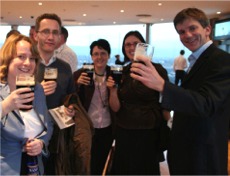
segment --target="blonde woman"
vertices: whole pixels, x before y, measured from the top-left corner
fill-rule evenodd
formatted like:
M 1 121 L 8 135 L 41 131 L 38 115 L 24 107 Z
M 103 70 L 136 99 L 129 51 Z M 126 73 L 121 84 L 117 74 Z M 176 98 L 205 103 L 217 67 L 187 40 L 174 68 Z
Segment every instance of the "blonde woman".
M 47 151 L 46 149 L 53 130 L 52 122 L 47 110 L 45 99 L 44 90 L 40 84 L 36 83 L 34 91 L 33 93 L 29 87 L 16 89 L 16 76 L 22 73 L 34 74 L 39 60 L 39 56 L 35 47 L 33 46 L 30 38 L 20 34 L 11 36 L 7 39 L 0 51 L 0 99 L 1 147 L 0 167 L 1 167 L 0 175 L 26 175 L 27 171 L 26 162 L 27 156 L 37 156 L 39 170 L 39 174 L 43 174 L 42 155 L 47 155 Z M 23 104 L 31 101 L 33 101 L 32 106 Z M 29 111 L 21 111 L 20 108 L 27 109 Z

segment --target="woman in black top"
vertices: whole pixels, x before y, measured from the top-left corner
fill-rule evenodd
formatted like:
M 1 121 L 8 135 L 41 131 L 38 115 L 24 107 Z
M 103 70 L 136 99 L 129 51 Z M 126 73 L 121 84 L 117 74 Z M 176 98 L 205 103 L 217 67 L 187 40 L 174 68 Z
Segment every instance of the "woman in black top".
M 145 41 L 138 31 L 132 31 L 127 33 L 124 39 L 122 49 L 125 60 L 128 64 L 123 69 L 122 82 L 120 88 L 115 88 L 113 79 L 110 76 L 106 85 L 110 88 L 110 98 L 109 100 L 112 110 L 116 112 L 116 141 L 114 159 L 113 163 L 112 174 L 121 175 L 160 175 L 159 162 L 161 160 L 162 152 L 160 144 L 160 130 L 163 123 L 167 124 L 163 117 L 163 111 L 159 102 L 159 93 L 144 86 L 141 82 L 135 81 L 130 77 L 130 69 L 131 63 L 133 60 L 135 47 L 137 43 L 145 43 Z M 167 71 L 159 64 L 153 63 L 160 75 L 168 81 Z M 169 119 L 169 112 L 167 112 L 167 116 Z M 127 62 L 128 58 L 130 62 Z

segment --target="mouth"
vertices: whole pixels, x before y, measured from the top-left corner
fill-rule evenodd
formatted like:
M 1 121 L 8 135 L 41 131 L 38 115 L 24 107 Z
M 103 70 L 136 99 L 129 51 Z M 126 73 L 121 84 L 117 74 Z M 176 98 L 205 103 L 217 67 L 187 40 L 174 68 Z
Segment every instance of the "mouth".
M 96 63 L 101 64 L 105 63 L 105 59 L 99 58 L 101 59 L 96 60 Z
M 54 47 L 52 46 L 56 46 L 55 45 L 54 43 L 46 42 L 46 45 Z
M 28 68 L 19 68 L 19 71 L 25 73 L 29 73 L 30 71 L 30 69 Z
M 133 57 L 134 57 L 135 53 L 134 51 L 130 52 L 129 51 L 129 55 Z
M 191 38 L 193 39 L 189 39 L 185 42 L 188 44 L 194 44 L 196 42 L 196 38 Z

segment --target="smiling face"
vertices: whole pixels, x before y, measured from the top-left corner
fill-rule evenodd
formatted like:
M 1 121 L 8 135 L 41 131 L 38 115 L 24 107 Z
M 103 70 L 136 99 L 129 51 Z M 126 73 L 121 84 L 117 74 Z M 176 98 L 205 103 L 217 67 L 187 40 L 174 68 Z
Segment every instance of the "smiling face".
M 92 58 L 96 71 L 97 69 L 100 70 L 105 69 L 106 66 L 109 58 L 110 57 L 108 52 L 104 49 L 100 47 L 96 46 L 95 46 L 92 51 Z
M 200 23 L 197 21 L 191 18 L 185 20 L 181 23 L 179 23 L 176 25 L 176 29 L 180 37 L 181 42 L 183 43 L 185 47 L 187 47 L 190 51 L 194 52 L 210 40 L 211 27 L 209 25 L 206 27 L 202 27 Z
M 19 74 L 23 73 L 27 73 L 34 74 L 35 70 L 36 64 L 35 58 L 32 56 L 31 51 L 31 44 L 23 39 L 16 44 L 16 55 L 11 61 L 9 65 L 8 74 L 7 81 L 8 79 L 9 84 L 14 85 L 15 85 L 16 76 Z
M 141 43 L 141 40 L 135 36 L 134 35 L 130 35 L 129 38 L 128 36 L 124 42 L 124 47 L 126 56 L 132 61 L 134 58 L 135 46 L 136 48 L 137 43 Z

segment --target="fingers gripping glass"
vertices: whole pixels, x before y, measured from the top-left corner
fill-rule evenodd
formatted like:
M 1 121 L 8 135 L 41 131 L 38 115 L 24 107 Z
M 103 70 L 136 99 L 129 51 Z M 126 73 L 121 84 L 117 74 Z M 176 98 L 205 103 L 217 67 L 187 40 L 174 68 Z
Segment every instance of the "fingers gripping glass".
M 50 31 L 49 29 L 44 29 L 46 30 L 38 31 L 36 32 L 41 33 L 42 36 L 46 37 L 50 36 L 51 33 L 54 37 L 58 37 L 60 34 L 61 33 L 57 30 Z
M 138 60 L 138 59 L 140 56 L 144 56 L 148 58 L 150 60 L 152 60 L 154 49 L 154 47 L 146 43 L 138 43 L 136 46 L 134 56 L 134 62 L 137 62 L 145 64 L 143 62 Z M 141 76 L 140 74 L 133 72 L 136 74 Z M 136 81 L 135 79 L 134 82 Z

